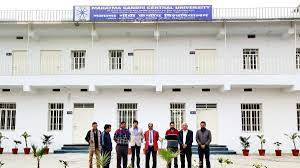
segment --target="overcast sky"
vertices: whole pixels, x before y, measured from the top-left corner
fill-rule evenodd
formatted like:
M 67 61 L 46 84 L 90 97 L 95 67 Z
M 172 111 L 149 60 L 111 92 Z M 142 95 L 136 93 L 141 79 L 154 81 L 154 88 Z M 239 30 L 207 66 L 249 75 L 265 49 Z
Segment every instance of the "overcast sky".
M 161 4 L 211 4 L 215 7 L 227 7 L 225 8 L 234 7 L 292 7 L 296 6 L 300 4 L 300 0 L 0 0 L 0 9 L 72 9 L 73 5 L 117 5 L 123 4 L 132 5 Z

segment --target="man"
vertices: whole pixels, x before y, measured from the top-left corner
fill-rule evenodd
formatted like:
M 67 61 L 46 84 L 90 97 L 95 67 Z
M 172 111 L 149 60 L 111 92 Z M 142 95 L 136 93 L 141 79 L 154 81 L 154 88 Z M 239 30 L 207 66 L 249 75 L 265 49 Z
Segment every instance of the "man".
M 175 127 L 175 123 L 174 122 L 170 122 L 170 129 L 166 131 L 165 138 L 167 141 L 167 149 L 175 153 L 178 151 L 178 136 L 179 132 L 178 131 Z M 177 159 L 177 157 L 175 157 L 174 160 L 174 168 L 178 168 Z M 168 168 L 171 168 L 171 161 L 168 165 Z
M 112 144 L 110 134 L 111 130 L 111 126 L 110 124 L 106 124 L 104 127 L 104 130 L 101 137 L 102 153 L 103 154 L 107 154 L 109 156 L 109 160 L 108 164 L 103 167 L 104 168 L 109 168 L 109 166 L 111 158 Z
M 99 143 L 101 143 L 100 139 L 101 135 L 101 130 L 100 132 L 97 128 L 98 126 L 96 122 L 93 122 L 92 125 L 92 129 L 88 131 L 86 136 L 85 139 L 89 144 L 89 168 L 93 168 L 93 156 L 95 153 L 97 160 L 100 158 L 101 144 Z M 97 168 L 100 168 L 100 164 L 97 163 Z
M 132 167 L 134 168 L 135 160 L 135 156 L 136 154 L 137 162 L 137 168 L 140 168 L 140 152 L 141 146 L 143 139 L 143 133 L 142 129 L 138 127 L 138 121 L 136 120 L 133 121 L 133 126 L 130 130 L 130 143 L 132 155 L 131 162 Z
M 193 135 L 193 131 L 189 130 L 188 129 L 188 125 L 187 123 L 183 123 L 182 125 L 182 129 L 183 130 L 179 131 L 179 137 L 178 139 L 180 147 L 180 152 L 181 168 L 185 168 L 185 157 L 186 157 L 188 165 L 188 168 L 191 168 L 192 155 L 192 151 Z
M 206 122 L 202 121 L 200 124 L 201 129 L 197 131 L 196 135 L 196 139 L 198 146 L 198 151 L 200 164 L 200 168 L 203 168 L 203 157 L 205 154 L 206 163 L 206 167 L 208 168 L 212 167 L 210 165 L 210 157 L 209 159 L 210 151 L 209 146 L 211 142 L 212 138 L 210 130 L 206 129 Z
M 123 168 L 125 168 L 127 167 L 128 151 L 128 145 L 130 138 L 130 133 L 128 129 L 126 129 L 126 122 L 124 121 L 123 120 L 120 124 L 120 128 L 116 130 L 115 134 L 114 135 L 114 141 L 115 141 L 117 145 L 116 144 L 117 162 L 117 168 L 121 168 L 121 161 L 123 161 Z
M 148 125 L 148 132 L 147 130 L 144 134 L 145 143 L 145 147 L 144 149 L 146 156 L 146 168 L 150 168 L 149 162 L 150 158 L 151 153 L 152 155 L 152 162 L 153 160 L 152 168 L 156 168 L 157 164 L 157 155 L 158 147 L 159 133 L 157 131 L 153 130 L 153 125 L 154 124 L 150 123 Z

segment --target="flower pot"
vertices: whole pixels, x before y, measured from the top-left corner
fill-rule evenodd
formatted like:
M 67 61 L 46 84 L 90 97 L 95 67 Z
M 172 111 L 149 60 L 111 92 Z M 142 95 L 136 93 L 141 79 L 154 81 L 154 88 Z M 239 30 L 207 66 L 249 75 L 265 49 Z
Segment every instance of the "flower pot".
M 46 147 L 45 148 L 44 154 L 49 154 L 49 149 L 50 148 Z
M 280 150 L 275 150 L 275 155 L 278 156 L 282 156 L 282 151 Z
M 18 154 L 18 148 L 12 148 L 12 154 Z
M 246 149 L 241 150 L 243 151 L 243 156 L 249 156 L 249 151 L 250 150 Z
M 30 152 L 31 148 L 24 148 L 24 154 L 30 154 Z
M 293 156 L 299 156 L 299 150 L 297 149 L 293 149 L 292 152 Z
M 258 150 L 259 152 L 259 156 L 265 156 L 265 149 L 260 149 Z
M 0 154 L 4 154 L 3 153 L 4 148 L 0 148 Z

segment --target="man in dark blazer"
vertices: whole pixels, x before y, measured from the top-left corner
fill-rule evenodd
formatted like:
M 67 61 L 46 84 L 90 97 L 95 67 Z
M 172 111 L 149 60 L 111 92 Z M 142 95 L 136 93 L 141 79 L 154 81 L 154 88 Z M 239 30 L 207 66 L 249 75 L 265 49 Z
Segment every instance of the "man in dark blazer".
M 180 152 L 181 168 L 185 168 L 185 157 L 187 158 L 188 168 L 191 168 L 192 157 L 192 153 L 193 135 L 193 131 L 189 130 L 188 129 L 188 125 L 187 123 L 183 123 L 182 126 L 182 130 L 179 131 L 178 141 L 179 141 L 180 148 Z

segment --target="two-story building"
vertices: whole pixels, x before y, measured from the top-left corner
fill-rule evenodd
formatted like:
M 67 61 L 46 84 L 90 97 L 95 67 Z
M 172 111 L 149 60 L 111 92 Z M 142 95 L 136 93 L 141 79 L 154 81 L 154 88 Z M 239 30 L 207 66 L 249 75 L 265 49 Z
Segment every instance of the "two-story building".
M 212 130 L 213 144 L 223 144 L 239 152 L 241 149 L 238 136 L 252 135 L 252 152 L 256 152 L 259 146 L 258 134 L 265 134 L 267 141 L 266 147 L 269 152 L 274 150 L 273 142 L 278 141 L 282 142 L 284 151 L 288 152 L 292 147 L 289 139 L 283 134 L 300 131 L 300 55 L 299 22 L 300 14 L 298 8 L 245 8 L 241 9 L 213 8 L 211 21 L 160 21 L 138 22 L 95 22 L 74 20 L 72 10 L 42 11 L 0 11 L 0 132 L 11 139 L 2 143 L 8 153 L 13 145 L 12 139 L 21 139 L 20 135 L 27 130 L 32 136 L 29 142 L 40 144 L 42 134 L 52 134 L 55 138 L 52 149 L 58 149 L 64 144 L 84 144 L 84 136 L 89 129 L 92 121 L 98 122 L 101 130 L 106 123 L 112 124 L 115 131 L 120 121 L 126 121 L 129 127 L 135 118 L 140 122 L 140 126 L 146 129 L 149 122 L 154 123 L 154 127 L 163 135 L 170 121 L 174 121 L 179 129 L 183 122 L 187 122 L 194 133 L 199 127 L 200 121 L 206 121 L 208 129 Z

